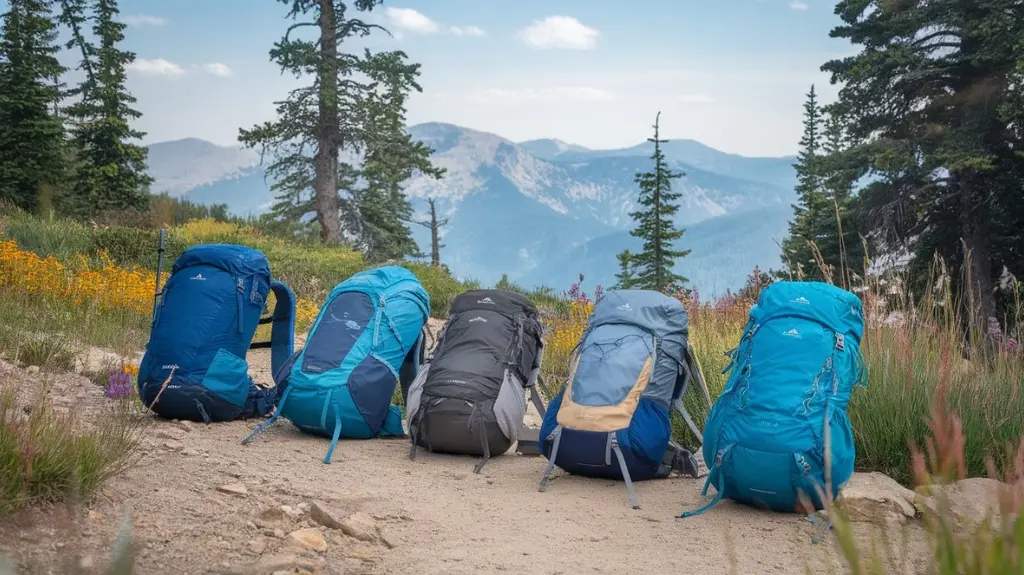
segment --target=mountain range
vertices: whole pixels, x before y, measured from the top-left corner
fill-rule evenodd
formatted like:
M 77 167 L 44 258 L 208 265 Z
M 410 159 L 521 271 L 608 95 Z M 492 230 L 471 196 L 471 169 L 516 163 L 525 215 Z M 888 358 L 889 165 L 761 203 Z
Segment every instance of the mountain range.
M 441 181 L 419 176 L 407 181 L 406 192 L 420 220 L 426 218 L 427 198 L 434 198 L 441 218 L 449 219 L 443 233 L 442 259 L 460 278 L 472 278 L 491 285 L 504 275 L 524 287 L 548 286 L 563 290 L 584 273 L 586 289 L 613 284 L 617 266 L 616 254 L 627 248 L 637 252 L 643 242 L 629 234 L 634 224 L 629 214 L 638 207 L 634 174 L 651 169 L 653 145 L 649 142 L 623 149 L 595 150 L 553 139 L 514 142 L 493 134 L 444 123 L 423 123 L 407 128 L 414 138 L 434 148 L 433 163 L 448 169 Z M 671 167 L 686 174 L 672 184 L 682 194 L 674 223 L 686 230 L 677 246 L 692 252 L 677 262 L 674 271 L 686 276 L 703 293 L 713 295 L 740 288 L 753 267 L 780 267 L 780 246 L 795 199 L 794 157 L 751 158 L 722 152 L 692 140 L 671 140 L 661 147 Z M 224 203 L 237 215 L 258 214 L 268 211 L 273 201 L 257 152 L 240 148 L 219 146 L 196 138 L 149 145 L 149 164 L 155 193 L 166 192 L 201 204 Z M 424 253 L 429 251 L 429 230 L 416 224 L 411 228 Z

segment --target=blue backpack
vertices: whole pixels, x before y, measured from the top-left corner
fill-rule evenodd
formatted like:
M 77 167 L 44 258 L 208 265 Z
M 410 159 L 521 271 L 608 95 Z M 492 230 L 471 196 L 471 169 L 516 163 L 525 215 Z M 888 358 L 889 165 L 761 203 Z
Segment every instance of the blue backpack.
M 724 373 L 732 371 L 705 424 L 703 455 L 710 468 L 703 493 L 713 484 L 718 491 L 713 500 L 699 510 L 683 513 L 682 517 L 700 514 L 724 498 L 757 507 L 784 512 L 807 512 L 822 509 L 827 479 L 831 485 L 832 498 L 853 474 L 855 454 L 854 435 L 846 411 L 854 384 L 865 382 L 866 373 L 860 347 L 864 326 L 862 304 L 854 294 L 826 283 L 781 281 L 767 286 L 749 313 L 749 320 L 737 348 L 730 352 L 731 360 Z M 831 465 L 826 473 L 825 425 L 828 423 Z
M 140 365 L 137 382 L 139 395 L 144 404 L 158 415 L 166 418 L 210 422 L 267 416 L 273 408 L 276 395 L 274 388 L 265 389 L 255 385 L 248 374 L 247 351 L 252 348 L 271 347 L 272 368 L 280 366 L 293 352 L 295 297 L 284 283 L 271 280 L 268 262 L 260 251 L 244 246 L 224 244 L 205 244 L 190 247 L 176 259 L 153 315 L 150 338 Z M 258 324 L 273 322 L 270 342 L 252 342 Z M 277 303 L 271 318 L 260 319 L 267 297 L 272 290 Z
M 691 382 L 704 386 L 698 370 L 694 370 L 689 342 L 688 315 L 681 302 L 658 292 L 646 290 L 611 290 L 596 303 L 582 337 L 570 359 L 570 372 L 567 382 L 549 404 L 540 431 L 542 453 L 549 460 L 538 490 L 544 491 L 555 464 L 570 473 L 584 476 L 624 480 L 633 509 L 640 509 L 631 481 L 667 478 L 673 470 L 696 477 L 698 472 L 697 462 L 691 452 L 671 441 L 670 410 L 677 409 L 699 440 L 702 436 L 683 404 L 682 397 Z M 706 405 L 710 407 L 710 399 L 705 392 Z
M 390 404 L 401 372 L 404 377 L 416 377 L 423 340 L 423 332 L 430 310 L 429 296 L 414 274 L 401 266 L 386 266 L 360 272 L 337 285 L 328 296 L 311 329 L 304 347 L 292 356 L 274 375 L 280 393 L 276 412 L 272 418 L 254 430 L 242 443 L 247 443 L 280 416 L 284 416 L 303 432 L 332 439 L 323 462 L 329 463 L 339 438 L 364 439 L 380 436 L 404 436 L 400 407 Z

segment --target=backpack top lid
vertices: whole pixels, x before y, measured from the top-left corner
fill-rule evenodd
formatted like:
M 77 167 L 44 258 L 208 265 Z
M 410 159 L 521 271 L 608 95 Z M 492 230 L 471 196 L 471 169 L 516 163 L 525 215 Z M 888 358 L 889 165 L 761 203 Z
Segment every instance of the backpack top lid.
M 621 323 L 632 324 L 654 333 L 662 342 L 673 341 L 685 348 L 688 335 L 688 315 L 686 309 L 679 300 L 656 291 L 632 289 L 628 290 L 610 290 L 595 304 L 588 322 L 588 328 L 592 329 L 604 324 Z
M 175 261 L 171 269 L 172 274 L 191 266 L 202 265 L 214 266 L 234 276 L 262 275 L 269 282 L 271 274 L 269 264 L 264 254 L 260 251 L 247 246 L 231 244 L 199 244 L 186 249 Z
M 485 309 L 508 315 L 514 315 L 521 314 L 534 319 L 538 318 L 538 310 L 531 300 L 520 294 L 510 291 L 491 289 L 479 289 L 465 292 L 455 297 L 450 304 L 450 314 L 456 314 L 468 311 Z
M 750 319 L 759 325 L 778 317 L 798 317 L 824 324 L 834 331 L 848 337 L 852 337 L 859 344 L 863 336 L 864 322 L 862 302 L 855 294 L 831 284 L 823 282 L 791 281 L 778 281 L 770 284 L 761 291 L 757 303 L 750 310 Z
M 359 291 L 364 293 L 381 295 L 396 285 L 407 282 L 411 283 L 412 291 L 416 293 L 424 309 L 424 313 L 429 313 L 430 305 L 429 295 L 425 290 L 416 275 L 405 267 L 394 265 L 388 265 L 360 271 L 336 285 L 328 297 L 328 301 L 344 291 Z

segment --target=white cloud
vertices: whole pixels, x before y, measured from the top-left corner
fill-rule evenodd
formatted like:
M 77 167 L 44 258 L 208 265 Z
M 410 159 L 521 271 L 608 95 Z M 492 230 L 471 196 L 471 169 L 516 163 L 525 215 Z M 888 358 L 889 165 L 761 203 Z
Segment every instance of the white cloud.
M 449 32 L 454 35 L 459 36 L 485 37 L 487 35 L 486 31 L 479 27 L 470 25 L 465 27 L 453 26 L 449 26 Z
M 127 65 L 126 68 L 131 71 L 144 75 L 151 76 L 179 76 L 185 73 L 185 70 L 179 65 L 164 59 L 142 59 L 140 58 Z
M 209 63 L 202 65 L 201 69 L 207 73 L 215 76 L 224 78 L 231 77 L 233 74 L 232 70 L 225 64 L 215 62 L 213 63 Z
M 386 10 L 386 15 L 391 24 L 398 29 L 410 32 L 425 34 L 430 34 L 438 32 L 440 28 L 439 24 L 415 9 L 405 8 L 388 7 Z
M 401 32 L 407 32 L 417 34 L 434 34 L 442 32 L 457 36 L 482 37 L 487 36 L 486 31 L 479 27 L 471 25 L 465 26 L 443 25 L 414 9 L 408 8 L 387 7 L 386 12 L 386 17 L 390 25 L 397 29 L 394 35 L 396 39 L 401 40 L 404 36 Z
M 134 15 L 124 16 L 121 20 L 123 23 L 129 26 L 143 26 L 147 25 L 154 26 L 162 26 L 167 24 L 167 20 L 163 18 L 154 16 L 139 14 L 141 15 Z
M 538 49 L 592 49 L 596 47 L 599 31 L 583 24 L 574 17 L 556 15 L 534 21 L 531 25 L 519 31 L 517 35 L 525 44 Z
M 514 89 L 504 88 L 491 88 L 473 91 L 469 95 L 469 99 L 478 103 L 494 104 L 498 103 L 509 104 L 517 104 L 525 102 L 564 102 L 568 101 L 581 102 L 610 102 L 618 99 L 616 95 L 604 89 L 587 86 L 556 86 L 552 87 Z
M 808 10 L 809 6 L 804 2 L 800 0 L 793 0 L 789 5 L 790 8 L 795 11 L 804 11 Z
M 686 104 L 705 104 L 714 103 L 715 99 L 707 94 L 695 93 L 685 93 L 680 95 L 676 98 L 678 102 Z

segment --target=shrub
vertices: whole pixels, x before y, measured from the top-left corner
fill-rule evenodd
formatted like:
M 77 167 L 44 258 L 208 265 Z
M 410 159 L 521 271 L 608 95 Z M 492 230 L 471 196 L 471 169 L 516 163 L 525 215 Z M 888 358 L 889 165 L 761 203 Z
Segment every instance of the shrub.
M 56 334 L 40 334 L 19 338 L 19 344 L 15 347 L 13 360 L 32 366 L 37 366 L 44 370 L 51 371 L 68 371 L 74 368 L 75 359 L 77 354 L 74 348 L 74 342 L 65 334 L 58 333 Z
M 66 501 L 74 497 L 88 497 L 107 480 L 134 463 L 144 419 L 137 398 L 112 402 L 92 425 L 79 425 L 73 412 L 63 414 L 56 412 L 50 404 L 45 382 L 31 405 L 21 406 L 16 401 L 18 389 L 10 382 L 0 382 L 0 516 L 14 512 L 31 503 L 52 503 Z
M 934 495 L 937 503 L 934 510 L 924 514 L 933 554 L 929 571 L 941 575 L 1009 575 L 1024 572 L 1024 462 L 1024 437 L 1020 437 L 1017 449 L 1009 449 L 1007 459 L 1013 462 L 1001 476 L 994 471 L 996 463 L 989 461 L 989 476 L 1004 482 L 999 502 L 1001 520 L 997 522 L 983 520 L 975 528 L 962 531 L 945 492 L 940 490 Z M 914 448 L 912 472 L 921 492 L 928 493 L 934 485 L 947 483 L 966 477 L 969 436 L 964 434 L 965 424 L 954 410 L 948 410 L 944 400 L 946 390 L 939 388 L 931 401 L 931 415 L 927 423 L 929 434 L 925 440 L 926 449 Z M 880 553 L 873 547 L 867 555 L 856 544 L 851 524 L 843 511 L 828 501 L 827 508 L 842 553 L 854 575 L 883 575 L 887 571 L 880 558 Z

